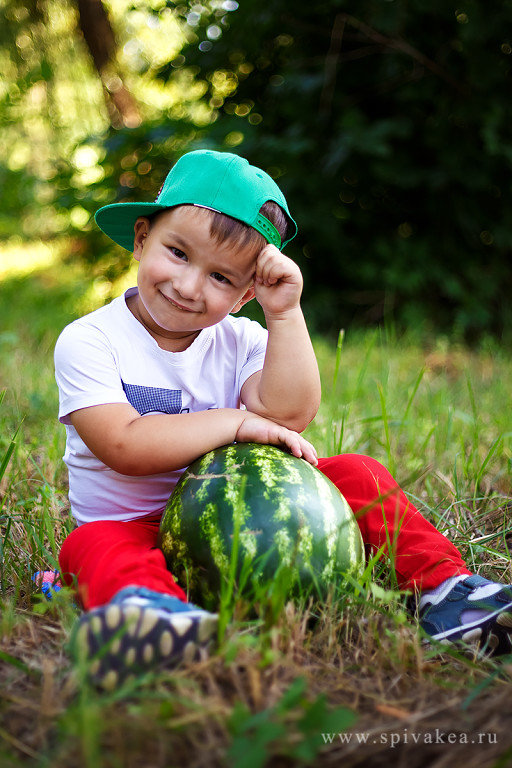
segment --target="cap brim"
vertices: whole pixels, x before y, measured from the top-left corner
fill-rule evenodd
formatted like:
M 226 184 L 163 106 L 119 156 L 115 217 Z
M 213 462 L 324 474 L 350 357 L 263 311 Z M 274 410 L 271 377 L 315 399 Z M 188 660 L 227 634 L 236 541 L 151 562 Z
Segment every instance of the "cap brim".
M 95 215 L 95 221 L 105 234 L 118 244 L 130 251 L 133 251 L 134 241 L 134 227 L 136 220 L 140 217 L 149 216 L 156 212 L 166 209 L 168 206 L 163 206 L 157 203 L 121 203 L 111 204 L 103 207 L 98 210 Z

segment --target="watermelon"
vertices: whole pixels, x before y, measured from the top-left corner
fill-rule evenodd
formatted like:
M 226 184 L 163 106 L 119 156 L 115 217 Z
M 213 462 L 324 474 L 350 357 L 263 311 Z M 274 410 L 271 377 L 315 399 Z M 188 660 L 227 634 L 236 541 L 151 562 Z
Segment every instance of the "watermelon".
M 305 460 L 297 458 L 274 446 L 248 443 L 241 443 L 221 447 L 199 458 L 183 473 L 170 498 L 161 522 L 158 543 L 175 578 L 188 588 L 190 598 L 212 606 L 218 599 L 221 582 L 227 580 L 233 557 L 237 580 L 243 571 L 251 573 L 247 583 L 264 584 L 275 579 L 279 568 L 287 568 L 293 575 L 291 583 L 325 593 L 328 587 L 348 574 L 357 578 L 364 565 L 363 545 L 358 525 L 347 502 L 332 482 Z

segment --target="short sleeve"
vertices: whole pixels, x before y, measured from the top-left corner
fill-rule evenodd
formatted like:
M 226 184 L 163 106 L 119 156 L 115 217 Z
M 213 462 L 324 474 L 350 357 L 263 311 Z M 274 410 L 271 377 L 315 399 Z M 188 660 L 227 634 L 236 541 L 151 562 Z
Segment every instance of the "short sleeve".
M 249 377 L 255 373 L 263 369 L 268 339 L 268 331 L 255 321 L 247 321 L 247 325 L 245 330 L 247 335 L 245 360 L 240 371 L 239 380 L 239 391 L 241 391 L 242 386 Z
M 110 403 L 128 403 L 112 348 L 105 334 L 97 328 L 75 321 L 64 329 L 57 342 L 54 355 L 55 367 L 55 375 L 59 391 L 59 420 L 65 424 L 70 425 L 69 414 L 81 408 Z

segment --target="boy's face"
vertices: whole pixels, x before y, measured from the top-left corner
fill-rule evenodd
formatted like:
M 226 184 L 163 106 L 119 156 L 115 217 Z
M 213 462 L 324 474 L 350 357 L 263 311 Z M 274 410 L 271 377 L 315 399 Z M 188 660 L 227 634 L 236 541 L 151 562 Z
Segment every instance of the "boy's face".
M 152 225 L 144 218 L 138 219 L 135 225 L 134 256 L 139 263 L 138 278 L 138 295 L 130 308 L 135 315 L 164 348 L 186 348 L 202 329 L 216 324 L 232 311 L 237 311 L 254 296 L 253 281 L 257 255 L 254 248 L 234 248 L 232 243 L 218 244 L 210 235 L 211 212 L 191 206 L 180 206 L 159 215 Z

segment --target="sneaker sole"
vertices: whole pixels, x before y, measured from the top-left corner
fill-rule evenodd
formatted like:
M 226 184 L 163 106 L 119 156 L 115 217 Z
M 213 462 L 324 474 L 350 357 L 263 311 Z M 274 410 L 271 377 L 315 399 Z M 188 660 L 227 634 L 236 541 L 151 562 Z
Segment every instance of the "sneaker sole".
M 81 618 L 70 642 L 72 652 L 78 664 L 86 664 L 88 677 L 95 685 L 106 690 L 113 690 L 121 683 L 146 671 L 166 667 L 174 667 L 183 662 L 190 663 L 206 653 L 213 644 L 217 629 L 218 616 L 203 611 L 168 614 L 164 616 L 156 609 L 132 605 L 107 604 L 87 613 Z
M 431 636 L 433 640 L 445 645 L 464 643 L 480 650 L 485 655 L 494 656 L 512 653 L 512 602 L 490 614 L 483 620 L 479 620 Z

